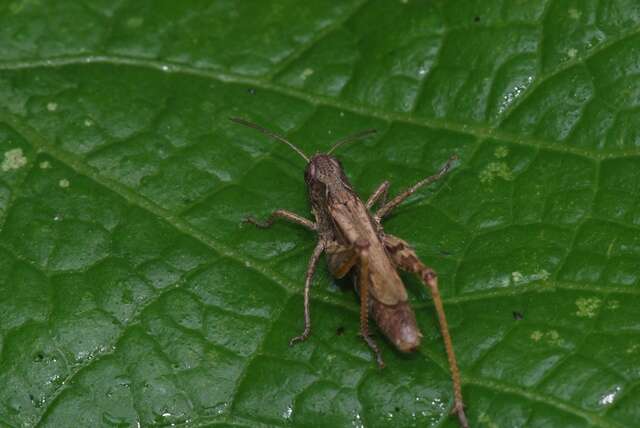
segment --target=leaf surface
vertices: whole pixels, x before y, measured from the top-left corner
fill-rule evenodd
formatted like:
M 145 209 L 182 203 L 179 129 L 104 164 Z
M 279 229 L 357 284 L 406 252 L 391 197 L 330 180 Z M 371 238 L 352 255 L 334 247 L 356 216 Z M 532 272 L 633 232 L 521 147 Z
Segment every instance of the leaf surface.
M 415 278 L 404 276 L 425 340 L 418 353 L 404 356 L 380 341 L 388 368 L 379 371 L 357 333 L 359 305 L 348 281 L 335 283 L 322 266 L 315 279 L 312 302 L 313 335 L 306 343 L 290 348 L 286 342 L 302 329 L 302 284 L 315 236 L 290 224 L 278 224 L 266 232 L 241 225 L 242 218 L 283 208 L 309 216 L 300 159 L 286 147 L 228 121 L 228 116 L 242 116 L 287 135 L 307 153 L 326 151 L 337 139 L 369 127 L 380 130 L 377 137 L 340 148 L 339 155 L 354 186 L 365 199 L 384 179 L 392 181 L 391 194 L 436 171 L 454 152 L 462 161 L 447 178 L 410 198 L 386 223 L 386 230 L 410 242 L 423 260 L 437 270 L 463 378 L 463 389 L 472 426 L 628 427 L 640 420 L 639 318 L 640 194 L 640 7 L 635 1 L 498 1 L 296 2 L 292 0 L 195 2 L 143 1 L 46 2 L 19 0 L 0 4 L 0 387 L 0 426 L 367 426 L 457 426 L 449 414 L 452 394 L 446 359 L 429 295 Z

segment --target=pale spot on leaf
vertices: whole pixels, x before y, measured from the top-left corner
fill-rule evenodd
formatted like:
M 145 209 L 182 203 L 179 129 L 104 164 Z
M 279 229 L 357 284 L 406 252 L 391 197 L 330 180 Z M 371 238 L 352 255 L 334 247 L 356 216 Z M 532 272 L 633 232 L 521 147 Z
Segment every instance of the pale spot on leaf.
M 4 171 L 15 170 L 21 168 L 27 164 L 27 158 L 25 157 L 21 148 L 17 148 L 15 149 L 11 149 L 4 153 L 4 159 L 2 163 L 1 169 Z
M 577 307 L 576 316 L 581 317 L 592 318 L 596 316 L 601 304 L 601 298 L 578 298 L 575 303 Z
M 494 152 L 494 156 L 497 158 L 503 158 L 507 157 L 509 153 L 509 149 L 508 148 L 504 146 L 499 146 Z
M 640 344 L 636 343 L 627 348 L 625 351 L 628 354 L 634 354 L 639 352 L 640 350 Z
M 620 306 L 620 302 L 617 300 L 612 300 L 607 303 L 607 309 L 614 310 L 618 309 Z
M 314 73 L 314 70 L 310 68 L 307 68 L 302 71 L 301 76 L 302 79 L 305 79 L 310 76 Z
M 143 24 L 144 20 L 142 17 L 130 17 L 126 22 L 127 27 L 131 28 L 135 28 L 139 27 Z
M 480 172 L 479 177 L 480 181 L 485 184 L 489 184 L 493 183 L 496 178 L 499 178 L 508 181 L 510 181 L 514 179 L 513 173 L 509 167 L 505 162 L 490 162 L 483 171 Z

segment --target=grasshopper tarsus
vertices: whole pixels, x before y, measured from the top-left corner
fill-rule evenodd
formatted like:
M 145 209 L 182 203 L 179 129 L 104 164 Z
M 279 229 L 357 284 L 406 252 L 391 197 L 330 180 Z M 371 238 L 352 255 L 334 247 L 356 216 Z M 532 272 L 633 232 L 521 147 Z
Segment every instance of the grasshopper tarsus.
M 461 428 L 469 428 L 469 424 L 464 410 L 464 405 L 461 403 L 456 403 L 452 409 L 451 413 L 456 415 L 458 418 Z
M 268 220 L 262 221 L 259 220 L 252 216 L 247 216 L 243 221 L 243 223 L 247 224 L 251 224 L 257 227 L 257 228 L 266 229 L 270 228 L 273 224 L 274 223 L 273 219 L 269 218 Z
M 310 329 L 305 329 L 301 335 L 293 337 L 289 340 L 289 346 L 291 347 L 299 343 L 306 341 L 310 335 L 311 332 Z
M 368 334 L 359 333 L 360 337 L 361 336 L 373 353 L 377 364 L 380 369 L 384 368 L 385 364 L 383 359 L 382 354 L 377 344 L 373 338 Z

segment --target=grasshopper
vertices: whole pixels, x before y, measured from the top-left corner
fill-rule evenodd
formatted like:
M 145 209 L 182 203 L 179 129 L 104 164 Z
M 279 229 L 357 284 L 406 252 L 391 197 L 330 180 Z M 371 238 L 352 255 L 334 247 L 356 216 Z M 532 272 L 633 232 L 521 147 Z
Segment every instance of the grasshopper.
M 250 216 L 245 221 L 261 228 L 270 228 L 276 219 L 283 219 L 298 224 L 318 234 L 318 239 L 307 267 L 304 290 L 304 331 L 290 340 L 290 345 L 306 340 L 311 334 L 310 303 L 310 292 L 313 276 L 322 253 L 326 253 L 330 272 L 335 278 L 342 278 L 353 270 L 355 286 L 360 298 L 360 334 L 375 356 L 378 365 L 382 368 L 384 364 L 380 350 L 370 334 L 368 322 L 370 314 L 384 335 L 402 352 L 414 352 L 420 344 L 422 335 L 417 325 L 414 313 L 408 302 L 406 289 L 398 274 L 397 269 L 415 273 L 431 291 L 450 367 L 454 392 L 454 403 L 452 412 L 457 414 L 461 427 L 468 427 L 462 397 L 460 376 L 446 318 L 435 271 L 421 262 L 412 248 L 403 240 L 392 235 L 384 233 L 381 223 L 394 209 L 420 188 L 438 180 L 450 170 L 457 156 L 452 156 L 436 174 L 421 180 L 389 201 L 386 198 L 390 183 L 386 180 L 373 193 L 366 202 L 362 201 L 353 189 L 343 170 L 341 163 L 332 154 L 335 149 L 348 142 L 367 137 L 375 133 L 374 129 L 366 130 L 337 142 L 326 154 L 319 153 L 310 158 L 285 138 L 259 125 L 240 118 L 229 118 L 234 122 L 257 130 L 287 145 L 299 154 L 307 163 L 304 176 L 315 222 L 289 211 L 279 209 L 274 211 L 266 221 L 259 221 Z M 376 211 L 370 212 L 377 202 L 380 206 Z

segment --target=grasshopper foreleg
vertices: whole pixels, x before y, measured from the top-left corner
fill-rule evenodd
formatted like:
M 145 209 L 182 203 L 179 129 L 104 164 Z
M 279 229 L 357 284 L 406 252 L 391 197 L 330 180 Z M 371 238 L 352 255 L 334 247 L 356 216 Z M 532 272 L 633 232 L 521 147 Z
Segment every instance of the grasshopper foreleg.
M 298 342 L 306 340 L 309 336 L 311 332 L 310 305 L 310 290 L 314 273 L 319 259 L 325 247 L 325 244 L 321 239 L 315 247 L 309 262 L 306 274 L 304 292 L 304 329 L 302 334 L 291 339 L 289 343 L 290 346 Z
M 289 211 L 279 209 L 274 211 L 265 221 L 260 221 L 251 216 L 247 217 L 243 222 L 252 224 L 260 228 L 267 228 L 271 227 L 277 218 L 283 219 L 288 221 L 302 226 L 310 230 L 315 231 L 317 226 L 311 221 L 299 215 Z
M 385 245 L 394 263 L 401 269 L 417 274 L 421 280 L 430 290 L 438 318 L 442 337 L 444 342 L 451 373 L 454 392 L 454 405 L 452 412 L 457 414 L 460 423 L 463 428 L 468 428 L 468 422 L 464 410 L 464 405 L 462 396 L 460 375 L 446 317 L 441 297 L 439 291 L 436 272 L 433 269 L 423 264 L 419 259 L 412 248 L 404 241 L 391 235 L 385 235 Z

